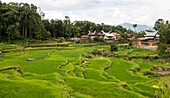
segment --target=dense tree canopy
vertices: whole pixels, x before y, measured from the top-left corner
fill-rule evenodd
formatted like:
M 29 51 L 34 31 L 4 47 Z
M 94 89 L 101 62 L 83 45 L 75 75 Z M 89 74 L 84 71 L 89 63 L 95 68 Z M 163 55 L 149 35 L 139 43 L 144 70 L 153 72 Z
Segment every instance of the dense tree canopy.
M 158 19 L 155 23 L 155 27 L 154 25 L 155 30 L 157 30 L 160 36 L 160 43 L 165 44 L 170 44 L 170 25 L 169 21 L 166 21 L 166 22 L 162 19 Z
M 24 3 L 13 3 L 13 2 L 6 4 L 8 3 L 4 3 L 0 2 L 0 40 L 10 41 L 13 40 L 29 38 L 32 39 L 44 40 L 48 38 L 54 38 L 63 37 L 68 38 L 75 37 L 79 37 L 82 35 L 88 34 L 89 31 L 94 32 L 94 31 L 99 32 L 102 30 L 103 30 L 107 32 L 112 31 L 117 32 L 122 34 L 126 32 L 127 33 L 133 33 L 133 31 L 129 30 L 127 30 L 121 26 L 115 26 L 107 25 L 103 23 L 99 24 L 95 24 L 94 22 L 86 21 L 77 21 L 71 22 L 70 17 L 66 15 L 64 20 L 54 19 L 56 20 L 52 19 L 53 20 L 44 19 L 45 13 L 42 12 L 40 8 L 32 4 Z
M 14 39 L 23 38 L 34 38 L 39 39 L 43 38 L 46 32 L 45 28 L 44 30 L 44 26 L 41 21 L 41 20 L 44 15 L 43 12 L 39 11 L 38 13 L 37 9 L 38 10 L 36 6 L 32 4 L 22 3 L 14 3 L 12 2 L 8 4 L 4 3 L 1 3 L 0 10 L 0 29 L 0 38 L 4 40 L 8 39 L 9 41 Z

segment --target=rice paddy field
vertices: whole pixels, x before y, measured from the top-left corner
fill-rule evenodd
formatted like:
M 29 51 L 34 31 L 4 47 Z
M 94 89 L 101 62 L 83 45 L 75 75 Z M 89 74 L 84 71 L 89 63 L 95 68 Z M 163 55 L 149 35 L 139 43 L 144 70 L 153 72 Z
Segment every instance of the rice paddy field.
M 114 52 L 121 57 L 104 57 L 97 55 L 93 55 L 92 52 L 94 49 L 98 49 L 102 50 L 109 51 L 110 45 L 84 44 L 72 44 L 60 46 L 53 44 L 46 45 L 49 43 L 44 43 L 36 46 L 36 44 L 32 45 L 34 47 L 28 47 L 23 50 L 20 46 L 14 45 L 1 45 L 1 51 L 11 51 L 6 53 L 4 52 L 4 56 L 0 58 L 0 97 L 3 98 L 154 98 L 168 98 L 170 92 L 166 92 L 169 86 L 169 76 L 165 77 L 156 77 L 152 76 L 150 77 L 143 74 L 151 70 L 149 69 L 155 65 L 160 66 L 169 66 L 169 63 L 167 63 L 163 60 L 150 60 L 141 58 L 128 60 L 124 60 L 122 56 L 135 57 L 139 57 L 148 55 L 152 56 L 157 56 L 156 51 L 154 51 L 139 49 L 134 48 L 126 49 L 119 47 L 117 52 Z M 10 67 L 19 67 L 22 73 L 15 69 L 9 70 L 3 70 Z M 134 71 L 136 67 L 141 69 L 137 71 Z M 166 87 L 162 85 L 166 80 Z M 20 49 L 23 51 L 18 51 Z

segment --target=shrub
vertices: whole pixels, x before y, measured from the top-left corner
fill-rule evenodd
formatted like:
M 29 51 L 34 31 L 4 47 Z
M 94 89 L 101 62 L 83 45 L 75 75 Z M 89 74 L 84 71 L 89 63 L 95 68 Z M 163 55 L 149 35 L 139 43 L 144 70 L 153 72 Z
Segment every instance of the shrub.
M 85 58 L 92 58 L 92 55 L 85 53 L 84 52 L 81 56 Z
M 131 71 L 135 73 L 140 71 L 140 66 L 139 66 L 137 67 L 136 67 L 129 69 Z
M 145 76 L 150 75 L 154 76 L 155 74 L 156 73 L 151 71 L 148 71 L 144 72 L 144 74 Z
M 58 38 L 57 42 L 60 43 L 61 43 L 66 40 L 62 37 L 61 37 L 59 38 Z
M 169 53 L 170 45 L 170 44 L 159 44 L 158 47 L 158 54 L 161 56 L 159 57 L 166 59 L 164 58 L 169 58 L 170 56 L 170 51 Z
M 118 51 L 118 47 L 114 44 L 111 44 L 110 46 L 110 50 L 111 52 L 116 51 Z
M 134 45 L 132 43 L 132 41 L 130 41 L 129 46 L 130 46 Z
M 96 42 L 104 42 L 104 38 L 103 37 L 99 38 L 101 37 L 95 37 L 94 40 Z
M 166 54 L 165 50 L 167 49 L 167 45 L 163 44 L 159 44 L 158 47 L 159 54 L 163 55 Z

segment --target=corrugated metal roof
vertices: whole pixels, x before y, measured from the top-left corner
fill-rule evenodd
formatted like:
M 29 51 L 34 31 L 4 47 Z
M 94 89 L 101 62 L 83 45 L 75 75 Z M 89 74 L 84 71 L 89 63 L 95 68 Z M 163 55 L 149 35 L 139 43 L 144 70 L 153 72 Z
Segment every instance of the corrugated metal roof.
M 114 35 L 109 33 L 104 33 L 106 37 L 107 36 L 114 37 Z
M 158 37 L 157 31 L 153 31 L 155 32 L 144 32 L 147 34 L 143 36 L 147 37 L 156 37 L 154 36 Z

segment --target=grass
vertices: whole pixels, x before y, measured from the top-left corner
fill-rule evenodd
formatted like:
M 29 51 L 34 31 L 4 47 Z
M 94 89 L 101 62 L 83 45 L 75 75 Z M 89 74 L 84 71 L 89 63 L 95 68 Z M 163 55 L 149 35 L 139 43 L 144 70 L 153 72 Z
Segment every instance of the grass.
M 128 55 L 128 53 L 133 51 L 135 49 L 125 49 L 121 47 L 120 49 L 119 47 L 117 52 L 114 52 L 120 56 L 127 55 Z
M 62 67 L 62 69 L 69 70 L 74 70 L 74 67 L 72 63 L 70 63 Z
M 4 53 L 11 52 L 22 51 L 23 47 L 20 45 L 14 44 L 10 44 L 4 45 L 6 44 L 1 44 L 0 47 L 0 51 L 2 51 Z
M 26 58 L 38 58 L 47 57 L 49 52 L 54 51 L 52 50 L 43 50 L 39 51 L 35 50 L 37 51 L 26 51 L 25 54 L 19 57 L 15 57 L 15 54 L 8 54 L 4 57 L 3 62 L 4 60 L 3 66 L 0 67 L 7 66 L 21 66 L 21 68 L 22 68 L 24 72 L 30 72 L 40 74 L 47 74 L 51 73 L 56 72 L 57 68 L 57 66 L 58 66 L 63 63 L 65 62 L 61 60 L 55 60 L 45 59 L 47 58 L 43 59 L 39 59 L 34 61 L 26 61 Z
M 142 59 L 138 59 L 133 61 L 135 62 L 135 63 L 139 65 L 141 70 L 140 71 L 142 74 L 147 71 L 151 71 L 149 70 L 154 66 L 169 66 L 169 64 L 167 64 L 161 60 L 160 61 L 158 60 L 148 60 Z
M 60 43 L 52 42 L 50 43 L 46 43 L 34 44 L 28 45 L 31 47 L 49 47 L 62 46 L 70 46 L 68 45 L 72 43 L 70 42 L 66 42 Z
M 112 59 L 113 64 L 112 67 L 111 67 L 107 70 L 106 71 L 107 73 L 113 76 L 122 81 L 128 82 L 128 83 L 143 82 L 149 80 L 148 78 L 140 76 L 138 76 L 129 71 L 130 68 L 137 66 L 135 63 L 126 61 L 121 59 Z
M 105 58 L 99 57 L 101 58 L 96 58 L 89 60 L 89 63 L 91 63 L 87 66 L 90 68 L 101 70 L 106 66 L 110 64 L 109 60 Z
M 153 94 L 154 92 L 154 88 L 150 86 L 148 86 L 144 84 L 138 84 L 134 86 L 134 90 L 137 92 L 138 92 L 143 95 L 146 96 L 150 97 L 154 97 Z
M 148 55 L 155 55 L 155 52 L 157 51 L 153 51 L 142 49 L 134 49 L 134 52 L 132 52 L 127 56 L 131 57 L 136 56 L 136 57 L 140 57 L 140 56 L 144 57 Z
M 91 80 L 78 78 L 65 78 L 66 82 L 69 86 L 73 88 L 74 92 L 77 92 L 83 94 L 89 95 L 93 97 L 100 98 L 106 98 L 113 97 L 122 98 L 120 97 L 131 98 L 133 95 L 133 98 L 143 98 L 143 96 L 139 94 L 131 92 L 132 91 L 128 91 L 124 89 L 120 88 L 120 86 L 113 82 L 112 83 L 108 82 L 99 82 L 95 80 Z
M 164 66 L 169 66 L 164 61 L 160 61 L 139 59 L 134 59 L 131 61 L 126 61 L 120 58 L 93 56 L 91 58 L 87 58 L 82 56 L 84 54 L 88 55 L 92 55 L 92 51 L 95 49 L 99 49 L 109 51 L 110 45 L 93 44 L 70 44 L 70 46 L 58 46 L 54 43 L 43 43 L 39 44 L 34 44 L 32 48 L 26 48 L 25 51 L 19 52 L 6 53 L 4 57 L 0 59 L 0 69 L 9 66 L 20 66 L 24 72 L 21 76 L 16 70 L 4 71 L 0 71 L 0 97 L 5 98 L 72 98 L 133 98 L 153 97 L 154 96 L 152 87 L 153 83 L 151 82 L 156 78 L 148 78 L 143 76 L 143 72 L 150 69 L 153 65 Z M 119 50 L 115 53 L 121 56 L 126 55 L 131 56 L 145 56 L 148 54 L 155 55 L 155 51 L 151 51 L 147 50 L 133 48 L 129 49 L 124 49 L 119 46 Z M 4 45 L 3 49 L 8 50 L 15 48 L 21 47 L 18 45 Z M 129 70 L 140 66 L 140 71 L 135 73 L 135 72 Z M 84 64 L 80 63 L 85 59 L 89 64 Z M 33 58 L 36 60 L 30 61 L 25 60 L 28 58 Z M 108 67 L 108 69 L 104 70 L 105 67 Z M 69 44 L 68 42 L 63 44 Z M 155 79 L 158 81 L 160 79 Z
M 89 68 L 86 70 L 85 78 L 88 79 L 92 79 L 100 81 L 108 81 L 107 78 L 104 77 L 98 70 Z
M 23 78 L 19 80 L 12 80 L 1 78 L 0 79 L 0 94 L 1 98 L 60 98 L 69 96 L 65 93 L 63 92 L 67 92 L 62 88 L 62 86 L 55 84 L 54 84 L 50 81 L 46 81 L 45 78 L 43 80 L 42 78 L 46 76 L 43 76 L 35 79 L 34 77 L 36 76 L 32 76 L 32 78 L 30 79 L 25 79 Z
M 76 66 L 75 69 L 74 73 L 75 73 L 77 77 L 81 78 L 85 78 L 84 77 L 82 73 L 84 70 L 84 69 L 78 66 Z

